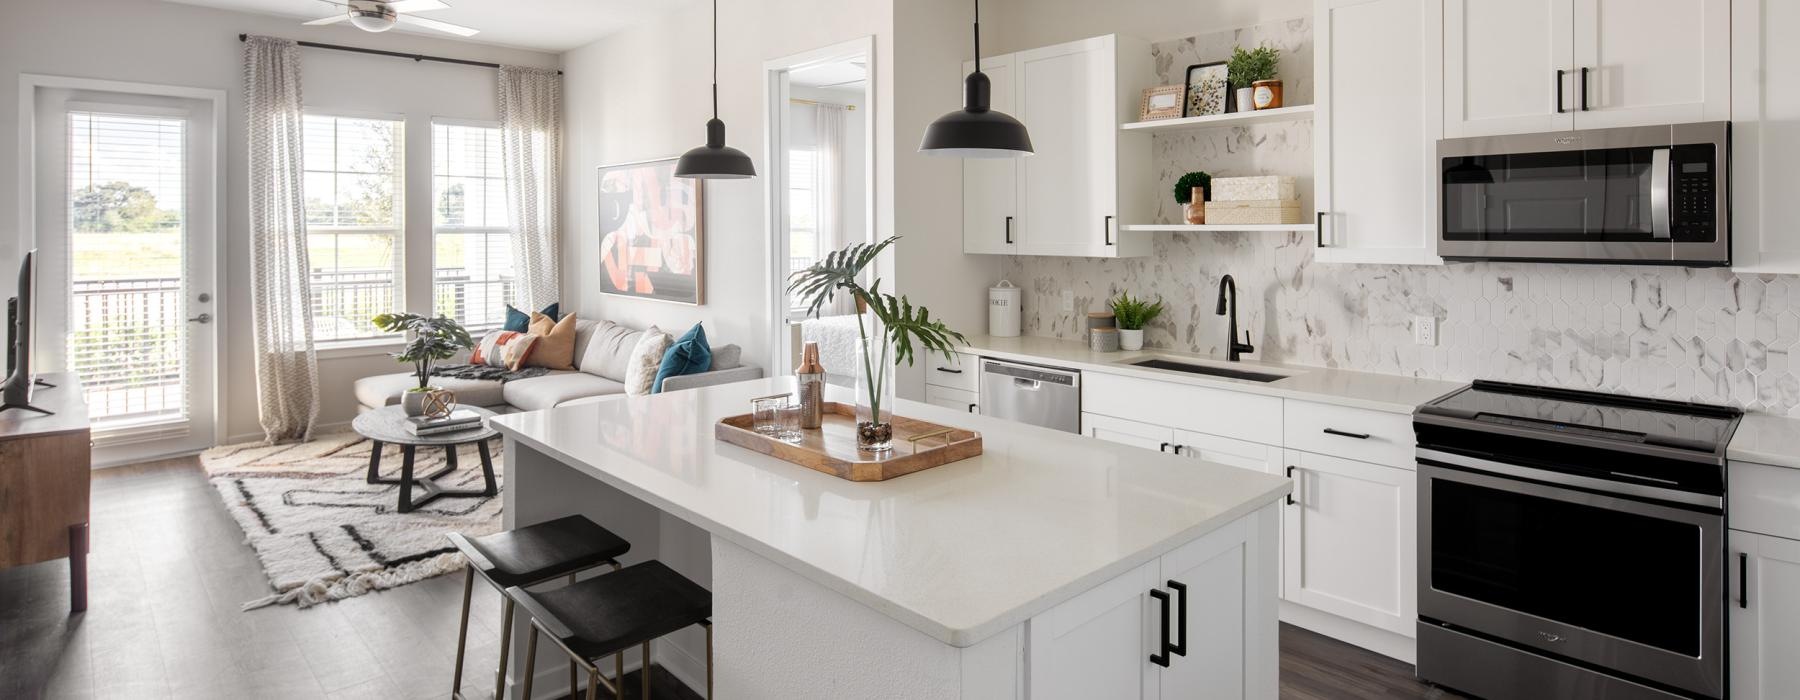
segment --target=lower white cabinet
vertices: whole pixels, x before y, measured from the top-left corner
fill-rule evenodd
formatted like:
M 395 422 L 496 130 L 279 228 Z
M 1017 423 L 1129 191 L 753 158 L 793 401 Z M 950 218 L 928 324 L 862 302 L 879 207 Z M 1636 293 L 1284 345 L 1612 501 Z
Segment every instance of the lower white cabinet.
M 1800 629 L 1800 541 L 1732 529 L 1728 534 L 1730 558 L 1728 562 L 1729 578 L 1730 678 L 1731 696 L 1740 700 L 1764 700 L 1793 697 L 1800 683 Z
M 930 404 L 968 413 L 979 413 L 978 401 L 979 397 L 978 393 L 966 390 L 949 388 L 933 385 L 927 385 L 925 391 L 925 402 Z
M 1028 623 L 1027 664 L 1032 699 L 1114 699 L 1271 698 L 1277 696 L 1277 662 L 1274 529 L 1278 516 L 1270 506 L 1107 582 L 1036 617 Z M 1165 622 L 1170 646 L 1164 647 Z
M 1246 441 L 1182 430 L 1173 430 L 1172 441 L 1179 454 L 1193 459 L 1218 463 L 1273 474 L 1281 472 L 1283 452 L 1280 448 Z
M 1284 599 L 1371 626 L 1412 637 L 1416 620 L 1416 479 L 1413 471 L 1288 449 L 1285 468 L 1291 468 L 1295 486 L 1292 503 L 1285 506 L 1282 579 Z

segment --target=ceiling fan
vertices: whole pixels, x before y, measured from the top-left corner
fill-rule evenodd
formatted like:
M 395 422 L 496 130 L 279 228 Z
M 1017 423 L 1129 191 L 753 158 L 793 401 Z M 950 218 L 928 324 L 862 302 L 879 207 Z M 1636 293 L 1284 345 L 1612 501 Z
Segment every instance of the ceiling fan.
M 359 29 L 377 33 L 386 31 L 394 26 L 397 22 L 465 37 L 477 34 L 479 30 L 446 22 L 415 16 L 411 13 L 449 8 L 448 4 L 439 0 L 348 0 L 344 2 L 333 0 L 320 0 L 325 3 L 345 8 L 342 13 L 304 23 L 309 26 L 326 25 L 347 21 Z

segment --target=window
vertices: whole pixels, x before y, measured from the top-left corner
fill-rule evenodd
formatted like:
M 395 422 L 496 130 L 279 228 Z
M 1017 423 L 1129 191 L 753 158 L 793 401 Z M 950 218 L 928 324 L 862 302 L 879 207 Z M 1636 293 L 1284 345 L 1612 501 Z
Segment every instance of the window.
M 494 327 L 504 322 L 504 305 L 513 302 L 514 272 L 500 145 L 500 129 L 495 127 L 433 122 L 433 231 L 434 235 L 433 310 L 473 328 Z
M 818 203 L 817 181 L 818 177 L 818 151 L 810 147 L 789 150 L 788 195 L 789 274 L 810 267 L 822 257 L 817 219 Z M 803 316 L 806 309 L 802 299 L 791 299 L 790 317 L 797 318 Z
M 374 315 L 400 309 L 399 279 L 402 259 L 403 202 L 403 122 L 396 120 L 356 118 L 309 114 L 304 117 L 304 180 L 315 340 L 324 341 L 345 340 L 382 335 L 369 321 Z

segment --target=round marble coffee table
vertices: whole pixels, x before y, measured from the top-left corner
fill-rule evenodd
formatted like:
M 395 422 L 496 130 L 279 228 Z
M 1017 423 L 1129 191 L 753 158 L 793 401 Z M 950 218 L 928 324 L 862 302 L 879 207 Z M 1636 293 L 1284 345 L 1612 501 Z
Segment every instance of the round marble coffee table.
M 371 440 L 372 448 L 367 475 L 367 483 L 399 484 L 398 509 L 402 514 L 410 512 L 441 497 L 489 497 L 498 493 L 488 440 L 499 436 L 499 432 L 488 426 L 487 420 L 498 414 L 483 408 L 459 405 L 456 410 L 467 410 L 482 416 L 482 423 L 466 430 L 420 436 L 407 431 L 405 410 L 396 405 L 362 413 L 353 420 L 352 428 L 359 434 Z M 470 443 L 478 445 L 485 485 L 482 490 L 454 490 L 441 487 L 434 481 L 458 469 L 457 447 Z M 415 449 L 419 447 L 441 447 L 445 449 L 446 466 L 437 472 L 422 476 L 414 476 Z M 378 472 L 383 443 L 402 446 L 403 462 L 400 476 L 396 478 L 381 477 Z M 424 492 L 416 501 L 412 494 L 415 487 Z

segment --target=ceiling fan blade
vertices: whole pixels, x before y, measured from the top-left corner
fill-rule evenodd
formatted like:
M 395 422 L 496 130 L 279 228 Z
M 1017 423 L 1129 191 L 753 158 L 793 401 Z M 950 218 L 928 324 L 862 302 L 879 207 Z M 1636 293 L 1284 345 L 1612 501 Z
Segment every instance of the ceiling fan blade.
M 443 32 L 465 37 L 477 34 L 479 30 L 446 22 L 419 17 L 407 14 L 402 14 L 397 18 L 398 22 L 411 25 Z
M 349 19 L 348 14 L 339 14 L 303 23 L 303 26 L 315 26 L 328 25 L 346 21 Z
M 446 9 L 451 6 L 441 0 L 394 0 L 387 3 L 389 8 L 401 13 L 426 11 L 442 9 Z

